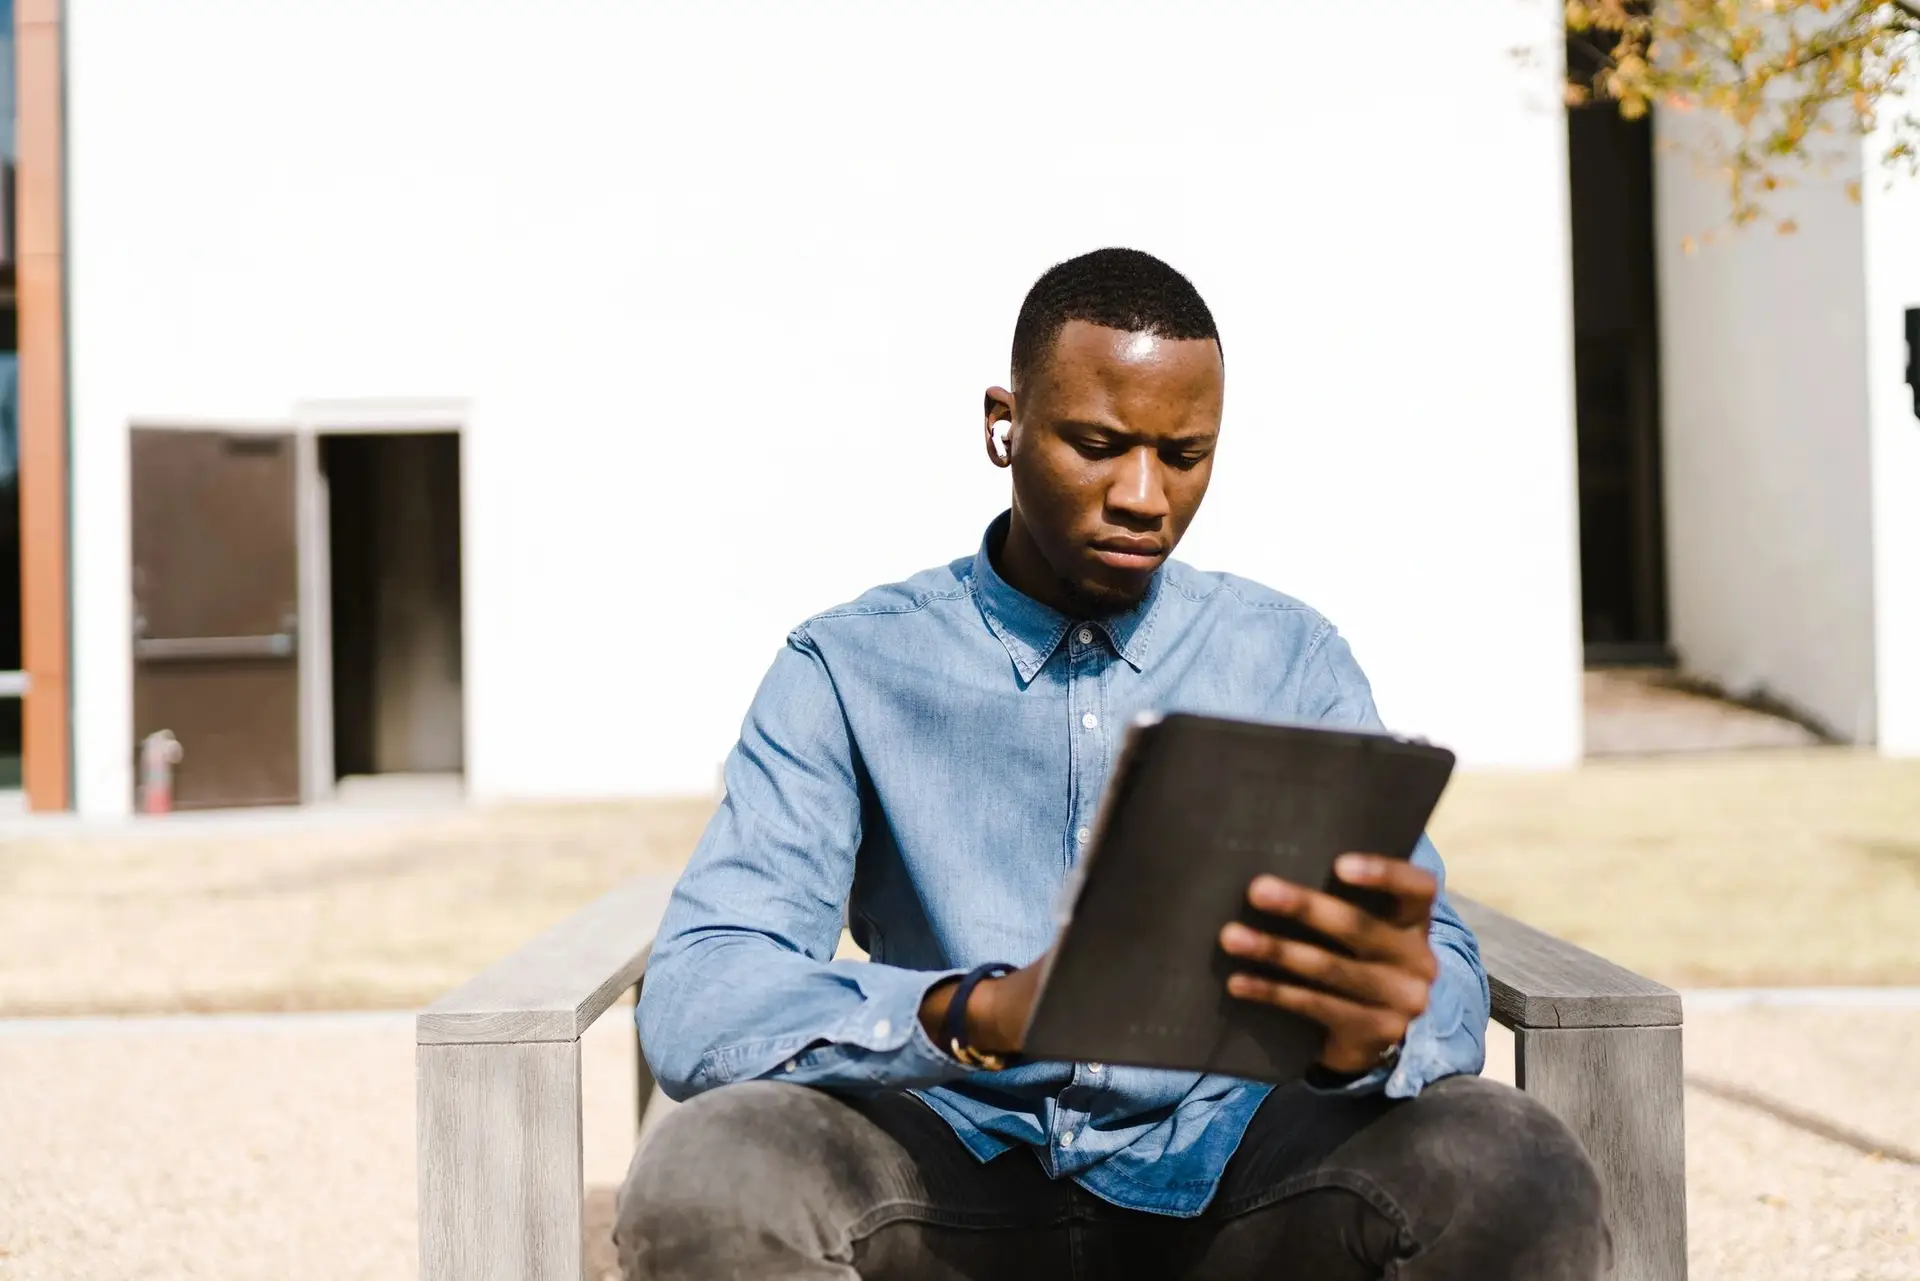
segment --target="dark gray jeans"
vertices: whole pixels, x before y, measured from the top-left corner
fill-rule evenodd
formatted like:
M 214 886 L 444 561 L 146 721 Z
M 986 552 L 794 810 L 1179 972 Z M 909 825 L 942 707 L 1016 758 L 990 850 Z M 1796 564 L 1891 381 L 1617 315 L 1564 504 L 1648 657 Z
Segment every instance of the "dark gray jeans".
M 1398 1278 L 1402 1281 L 1588 1281 L 1606 1270 L 1610 1251 L 1596 1175 L 1571 1131 L 1531 1099 L 1508 1086 L 1463 1076 L 1438 1082 L 1410 1102 L 1317 1096 L 1298 1086 L 1275 1089 L 1255 1117 L 1207 1212 L 1188 1221 L 1118 1209 L 1066 1180 L 1052 1181 L 1025 1148 L 980 1164 L 927 1105 L 904 1092 L 854 1100 L 777 1082 L 739 1084 L 701 1095 L 667 1116 L 634 1162 L 620 1197 L 614 1240 L 629 1281 L 716 1281 L 721 1278 L 877 1278 L 1083 1281 L 1189 1278 L 1224 1281 L 1345 1281 L 1349 1278 Z

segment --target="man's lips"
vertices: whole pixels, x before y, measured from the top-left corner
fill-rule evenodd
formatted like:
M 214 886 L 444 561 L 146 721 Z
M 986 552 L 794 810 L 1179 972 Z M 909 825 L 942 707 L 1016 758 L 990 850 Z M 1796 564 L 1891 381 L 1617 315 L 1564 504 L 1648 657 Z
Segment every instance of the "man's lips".
M 1166 548 L 1151 540 L 1110 539 L 1093 542 L 1090 546 L 1095 558 L 1111 568 L 1132 572 L 1149 571 L 1157 567 L 1166 555 Z

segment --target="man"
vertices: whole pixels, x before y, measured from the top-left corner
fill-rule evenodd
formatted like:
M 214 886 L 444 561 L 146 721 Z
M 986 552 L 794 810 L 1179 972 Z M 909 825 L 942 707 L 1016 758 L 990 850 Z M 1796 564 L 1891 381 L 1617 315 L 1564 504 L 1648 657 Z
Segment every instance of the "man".
M 1252 583 L 1168 560 L 1207 491 L 1221 419 L 1225 368 L 1213 316 L 1188 280 L 1149 254 L 1109 248 L 1054 266 L 1028 293 L 1014 331 L 1011 386 L 985 392 L 988 458 L 1012 474 L 1012 509 L 991 524 L 977 553 L 814 618 L 793 632 L 759 690 L 726 768 L 726 796 L 677 888 L 658 936 L 638 1013 L 646 1055 L 666 1092 L 688 1102 L 662 1121 L 622 1189 L 615 1240 L 631 1278 L 1255 1278 L 1557 1281 L 1598 1276 L 1609 1254 L 1596 1177 L 1570 1132 L 1520 1092 L 1479 1079 L 1489 998 L 1474 939 L 1444 898 L 1438 854 L 1423 840 L 1412 863 L 1347 855 L 1339 875 L 1392 896 L 1395 913 L 1377 918 L 1319 891 L 1260 877 L 1247 891 L 1255 907 L 1311 925 L 1350 948 L 1349 958 L 1223 922 L 1223 950 L 1320 981 L 1324 991 L 1235 974 L 1231 994 L 1307 1014 L 1327 1026 L 1325 1051 L 1307 1081 L 1277 1088 L 1213 1076 L 1017 1060 L 1060 885 L 1084 848 L 1123 726 L 1140 710 L 1169 709 L 1378 729 L 1369 688 L 1342 637 L 1307 606 Z M 870 960 L 832 960 L 844 919 Z

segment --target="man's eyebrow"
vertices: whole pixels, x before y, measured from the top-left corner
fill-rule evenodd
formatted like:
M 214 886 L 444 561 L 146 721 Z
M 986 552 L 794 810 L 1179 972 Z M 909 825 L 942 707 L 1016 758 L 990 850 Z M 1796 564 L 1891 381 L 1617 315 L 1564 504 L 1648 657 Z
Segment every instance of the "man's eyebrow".
M 1066 419 L 1058 423 L 1058 429 L 1099 435 L 1114 442 L 1134 445 L 1149 443 L 1148 438 L 1109 424 L 1082 420 Z M 1217 437 L 1217 432 L 1204 431 L 1181 436 L 1162 438 L 1154 442 L 1161 446 L 1183 446 L 1188 447 L 1212 443 Z
M 1060 429 L 1099 434 L 1119 440 L 1134 440 L 1134 436 L 1123 429 L 1107 423 L 1072 419 L 1064 419 L 1057 424 Z

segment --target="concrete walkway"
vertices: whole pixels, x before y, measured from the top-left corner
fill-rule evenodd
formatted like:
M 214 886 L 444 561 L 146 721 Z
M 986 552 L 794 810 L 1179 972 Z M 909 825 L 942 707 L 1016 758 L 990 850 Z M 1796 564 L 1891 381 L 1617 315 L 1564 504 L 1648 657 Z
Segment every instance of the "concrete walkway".
M 1810 747 L 1820 744 L 1821 737 L 1794 720 L 1714 696 L 1675 673 L 1654 669 L 1606 669 L 1589 671 L 1584 675 L 1585 745 L 1589 757 L 1635 756 Z
M 406 1014 L 160 1021 L 89 1020 L 0 1036 L 0 1277 L 68 1281 L 129 1278 L 411 1278 L 415 1273 L 412 1037 Z M 1691 1011 L 1687 1043 L 1690 1212 L 1694 1281 L 1770 1281 L 1779 1277 L 1903 1281 L 1920 1276 L 1920 1096 L 1903 1067 L 1920 1060 L 1920 1008 L 1744 1004 Z M 589 1033 L 584 1052 L 592 1245 L 601 1269 L 611 1196 L 632 1153 L 632 1036 L 621 1009 Z M 1496 1028 L 1488 1073 L 1511 1080 L 1511 1041 Z

